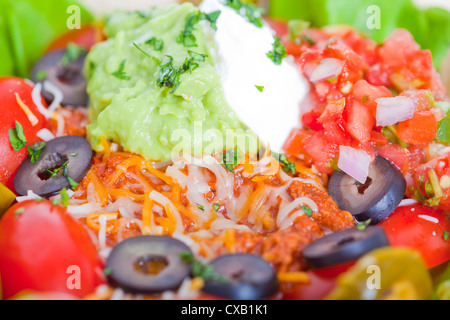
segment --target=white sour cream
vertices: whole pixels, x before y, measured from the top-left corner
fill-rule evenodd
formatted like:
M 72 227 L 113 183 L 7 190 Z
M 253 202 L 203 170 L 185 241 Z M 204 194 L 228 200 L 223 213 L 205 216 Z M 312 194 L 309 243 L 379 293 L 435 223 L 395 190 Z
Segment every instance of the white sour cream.
M 212 44 L 211 51 L 217 70 L 221 77 L 227 100 L 240 119 L 244 123 L 260 138 L 262 142 L 269 145 L 271 150 L 282 153 L 282 146 L 292 128 L 300 126 L 300 103 L 307 93 L 308 85 L 291 57 L 284 58 L 281 65 L 276 65 L 267 57 L 266 53 L 271 51 L 275 33 L 268 25 L 259 28 L 250 23 L 233 9 L 223 5 L 219 0 L 204 0 L 200 6 L 201 12 L 210 13 L 217 10 L 221 11 L 217 24 L 217 31 L 213 31 L 206 22 L 204 26 L 204 30 Z M 264 87 L 261 93 L 256 86 Z

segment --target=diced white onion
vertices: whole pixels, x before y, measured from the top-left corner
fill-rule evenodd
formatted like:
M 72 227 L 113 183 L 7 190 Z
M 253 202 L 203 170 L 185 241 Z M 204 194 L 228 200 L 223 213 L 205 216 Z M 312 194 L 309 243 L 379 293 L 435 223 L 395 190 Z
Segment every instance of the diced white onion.
M 386 126 L 396 124 L 396 123 L 410 119 L 413 117 L 416 107 L 416 102 L 413 98 L 398 96 L 396 97 L 390 97 L 380 98 L 376 99 L 377 106 L 376 113 L 376 122 L 377 126 Z
M 369 154 L 363 150 L 358 150 L 351 147 L 341 145 L 339 148 L 339 154 L 338 167 L 343 171 L 361 183 L 365 183 L 369 172 L 369 168 L 371 163 L 371 158 Z
M 338 59 L 332 58 L 326 58 L 320 61 L 320 62 L 311 74 L 309 78 L 310 82 L 316 82 L 327 79 L 331 78 L 336 77 L 341 74 L 344 62 Z

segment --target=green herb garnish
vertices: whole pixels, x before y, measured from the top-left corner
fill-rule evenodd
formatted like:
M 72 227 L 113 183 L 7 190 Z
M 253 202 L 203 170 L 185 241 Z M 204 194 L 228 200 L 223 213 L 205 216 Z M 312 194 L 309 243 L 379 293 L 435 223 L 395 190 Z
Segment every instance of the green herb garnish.
M 9 128 L 8 132 L 10 143 L 14 151 L 18 151 L 22 149 L 27 143 L 27 142 L 23 129 L 22 125 L 16 120 L 15 123 L 15 128 Z
M 113 72 L 112 75 L 121 80 L 129 80 L 132 78 L 128 76 L 127 76 L 125 72 L 124 71 L 126 60 L 122 60 L 117 71 Z
M 263 8 L 259 7 L 252 3 L 246 3 L 240 0 L 226 0 L 225 5 L 233 9 L 240 15 L 246 18 L 251 23 L 260 29 L 264 24 L 262 16 L 265 11 Z
M 48 72 L 45 70 L 40 70 L 36 73 L 35 77 L 37 81 L 40 81 L 46 79 L 48 75 Z
M 271 47 L 273 47 L 271 51 L 267 52 L 267 57 L 271 59 L 274 63 L 274 64 L 279 65 L 282 63 L 282 59 L 286 57 L 287 56 L 287 52 L 285 47 L 280 41 L 282 40 L 278 37 L 274 37 L 274 42 Z
M 259 90 L 257 91 L 263 92 L 264 88 L 264 86 L 260 86 L 256 85 L 254 86 Z
M 308 217 L 311 217 L 313 212 L 314 211 L 310 208 L 306 206 L 301 206 L 301 208 L 305 213 Z
M 450 240 L 449 239 L 450 232 L 445 230 L 443 232 L 443 239 L 446 241 Z
M 30 159 L 32 163 L 36 163 L 36 162 L 39 158 L 43 150 L 46 145 L 46 143 L 42 141 L 40 141 L 35 143 L 30 146 L 28 146 L 28 154 L 30 155 Z
M 239 161 L 242 157 L 240 150 L 238 151 L 238 147 L 234 147 L 236 148 L 230 149 L 223 154 L 223 162 L 222 164 L 225 168 L 234 173 L 234 166 L 237 166 L 239 163 Z
M 193 277 L 200 277 L 206 280 L 211 280 L 219 282 L 224 283 L 228 282 L 228 279 L 224 276 L 220 274 L 215 271 L 213 265 L 206 265 L 194 257 L 192 253 L 188 251 L 179 253 L 181 258 L 184 262 L 191 264 L 191 273 Z
M 78 185 L 78 184 L 68 173 L 68 169 L 67 164 L 69 163 L 69 159 L 62 164 L 62 165 L 58 167 L 53 169 L 48 168 L 44 171 L 49 175 L 48 179 L 50 179 L 57 175 L 61 170 L 64 176 L 67 180 L 72 190 L 75 190 Z
M 82 54 L 86 53 L 87 50 L 85 48 L 77 46 L 77 45 L 72 42 L 68 44 L 65 52 L 61 59 L 61 64 L 65 67 L 69 67 L 71 63 L 77 61 L 80 57 Z
M 186 58 L 182 66 L 178 68 L 174 68 L 173 63 L 173 58 L 170 56 L 166 56 L 166 58 L 162 65 L 160 65 L 160 71 L 159 76 L 157 80 L 157 84 L 160 88 L 164 86 L 172 89 L 168 93 L 172 93 L 176 91 L 180 84 L 180 76 L 188 71 L 191 72 L 200 66 L 198 62 L 204 62 L 206 59 L 206 55 L 193 52 L 193 51 L 188 50 L 189 57 Z
M 176 39 L 178 43 L 182 43 L 186 47 L 196 47 L 197 45 L 195 36 L 193 33 L 195 25 L 202 20 L 206 20 L 210 22 L 210 25 L 213 30 L 217 30 L 216 23 L 218 18 L 221 12 L 219 11 L 215 11 L 209 14 L 204 13 L 198 10 L 197 11 L 189 13 L 186 18 L 185 27 L 183 31 L 179 35 Z
M 18 216 L 18 215 L 22 214 L 25 210 L 25 209 L 24 207 L 20 207 L 22 208 L 17 208 L 19 209 L 15 210 L 14 214 Z
M 213 207 L 216 212 L 218 212 L 218 211 L 220 208 L 220 204 L 219 203 L 215 203 L 214 202 Z
M 145 43 L 153 46 L 155 51 L 162 51 L 164 47 L 164 41 L 162 39 L 158 39 L 155 37 L 151 37 L 150 39 L 145 42 Z
M 297 173 L 296 172 L 296 169 L 295 164 L 293 161 L 289 161 L 286 155 L 273 152 L 272 151 L 272 156 L 279 161 L 282 165 L 282 167 L 283 171 L 287 173 L 290 172 L 293 174 Z
M 367 229 L 367 228 L 370 224 L 371 223 L 371 219 L 369 218 L 368 220 L 359 222 L 354 224 L 357 230 L 363 231 Z
M 196 203 L 197 207 L 201 210 L 204 211 L 204 206 L 200 204 Z
M 61 204 L 65 206 L 66 208 L 69 204 L 69 200 L 68 202 L 69 197 L 67 193 L 67 192 L 66 188 L 63 188 L 60 192 L 60 199 L 56 199 L 51 202 L 55 205 Z

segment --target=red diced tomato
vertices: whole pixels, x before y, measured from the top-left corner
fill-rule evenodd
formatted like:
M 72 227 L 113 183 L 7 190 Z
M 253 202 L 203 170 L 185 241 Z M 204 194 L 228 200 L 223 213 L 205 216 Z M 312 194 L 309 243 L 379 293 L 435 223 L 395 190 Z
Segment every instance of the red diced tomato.
M 395 68 L 399 68 L 405 65 L 406 59 L 407 59 L 420 49 L 420 47 L 415 41 L 413 37 L 410 32 L 404 29 L 397 29 L 387 38 L 379 50 L 379 54 L 381 59 L 383 63 L 387 65 Z
M 338 145 L 329 142 L 325 137 L 324 132 L 321 131 L 315 134 L 310 138 L 306 142 L 304 146 L 305 153 L 313 159 L 314 163 L 319 171 L 329 174 L 333 171 L 331 167 L 332 166 L 332 162 L 338 153 L 339 149 Z
M 303 129 L 300 129 L 296 128 L 292 130 L 291 130 L 290 134 L 284 144 L 283 149 L 286 154 L 290 155 L 297 156 L 301 155 L 304 150 L 305 141 L 313 135 L 309 132 Z
M 352 101 L 347 104 L 346 109 L 347 121 L 345 126 L 346 130 L 352 137 L 358 141 L 363 144 L 364 144 L 370 141 L 372 129 L 374 124 L 374 118 L 370 109 L 357 101 Z
M 302 115 L 301 120 L 304 125 L 310 129 L 314 131 L 318 131 L 323 129 L 323 128 L 322 124 L 318 122 L 318 118 L 321 116 L 321 112 L 316 109 L 314 109 Z
M 408 151 L 397 144 L 386 144 L 377 150 L 378 154 L 383 157 L 389 160 L 394 164 L 404 173 L 408 172 L 409 168 L 409 164 Z
M 355 99 L 360 103 L 364 104 L 369 107 L 373 115 L 375 115 L 377 106 L 376 99 L 383 97 L 391 97 L 392 93 L 384 86 L 377 86 L 370 84 L 365 80 L 358 80 L 354 85 L 352 94 Z
M 403 141 L 407 143 L 418 144 L 428 143 L 435 138 L 437 130 L 437 124 L 436 119 L 433 112 L 429 111 L 422 112 L 416 112 L 413 117 L 413 118 L 403 121 L 398 124 L 397 131 L 398 137 Z
M 342 114 L 345 108 L 345 98 L 335 101 L 329 101 L 322 114 L 317 120 L 320 123 L 328 122 L 328 121 L 337 119 L 338 118 L 342 117 Z

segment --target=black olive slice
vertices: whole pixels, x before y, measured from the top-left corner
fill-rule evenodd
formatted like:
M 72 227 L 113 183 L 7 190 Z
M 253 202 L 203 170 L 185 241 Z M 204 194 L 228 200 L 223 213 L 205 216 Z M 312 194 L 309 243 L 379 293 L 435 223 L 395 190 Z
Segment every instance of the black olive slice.
M 14 184 L 16 192 L 21 195 L 26 195 L 28 190 L 32 190 L 36 194 L 44 197 L 48 197 L 56 194 L 64 188 L 71 188 L 71 179 L 79 184 L 89 170 L 92 164 L 92 150 L 88 141 L 81 136 L 73 135 L 68 135 L 51 140 L 46 143 L 38 159 L 33 164 L 29 155 L 21 164 L 18 169 L 14 179 Z
M 309 268 L 322 268 L 356 260 L 366 253 L 374 249 L 381 247 L 389 246 L 389 242 L 383 228 L 378 226 L 370 226 L 363 230 L 359 230 L 356 228 L 350 228 L 331 233 L 311 243 L 304 248 L 302 253 L 306 263 Z
M 46 80 L 49 81 L 62 91 L 63 97 L 61 104 L 75 106 L 86 106 L 88 101 L 88 95 L 86 91 L 86 80 L 83 71 L 83 69 L 86 53 L 80 53 L 77 60 L 63 63 L 63 58 L 66 52 L 66 49 L 62 49 L 52 51 L 43 56 L 32 68 L 31 76 L 33 81 L 42 83 Z M 45 90 L 42 90 L 43 97 L 50 103 L 53 99 L 53 95 Z
M 173 290 L 177 289 L 185 278 L 189 277 L 190 271 L 190 265 L 181 258 L 181 253 L 190 251 L 189 247 L 182 242 L 169 236 L 157 236 L 143 235 L 126 239 L 115 246 L 109 255 L 106 264 L 106 268 L 110 270 L 109 279 L 112 284 L 120 287 L 128 292 L 141 293 L 159 293 L 168 290 Z
M 370 168 L 368 177 L 365 183 L 362 184 L 350 176 L 343 172 L 338 170 L 333 173 L 330 178 L 328 187 L 328 191 L 330 195 L 335 201 L 341 210 L 349 211 L 358 221 L 366 221 L 371 218 L 371 224 L 377 224 L 387 218 L 394 210 L 403 199 L 406 189 L 406 182 L 402 173 L 387 160 L 380 156 L 376 156 L 374 162 Z
M 223 276 L 226 279 L 222 281 L 216 280 L 209 280 L 205 281 L 205 285 L 203 291 L 210 294 L 230 299 L 248 300 L 252 300 L 268 298 L 278 291 L 278 283 L 276 273 L 272 266 L 265 260 L 258 256 L 250 254 L 230 254 L 218 257 L 210 263 L 216 273 Z

